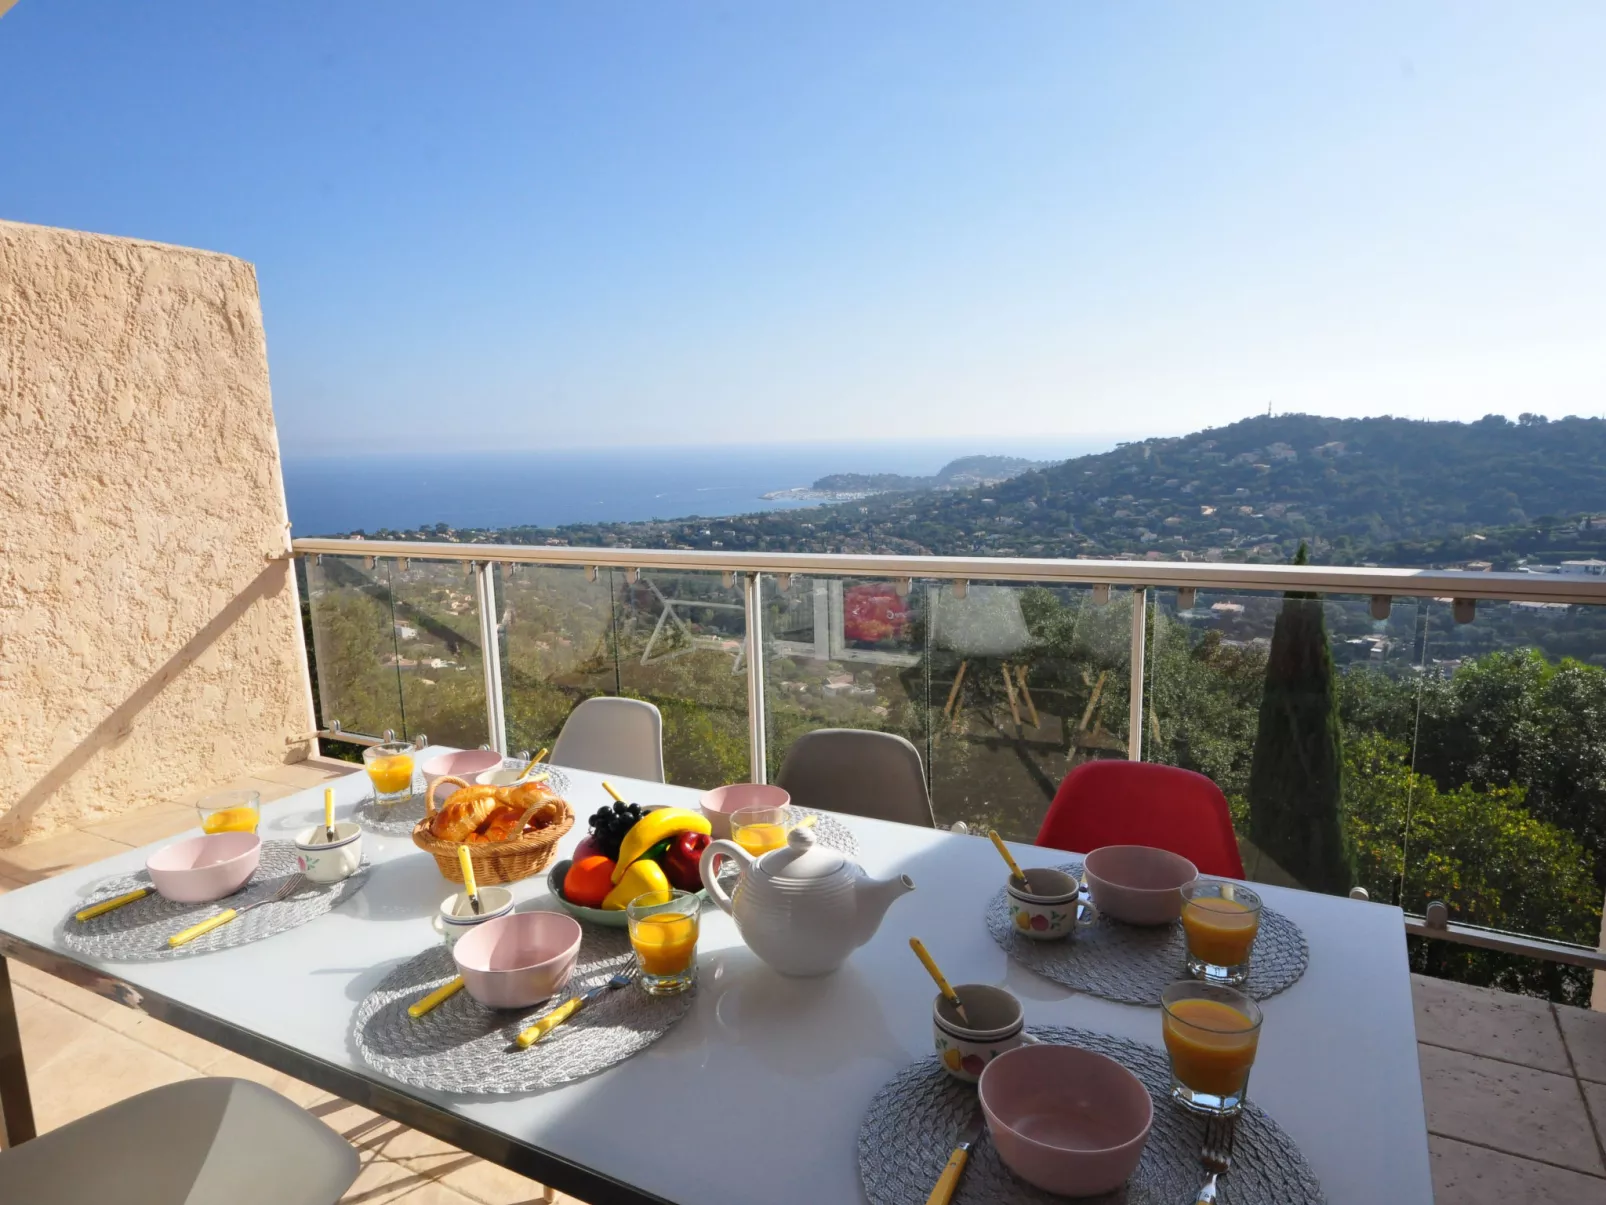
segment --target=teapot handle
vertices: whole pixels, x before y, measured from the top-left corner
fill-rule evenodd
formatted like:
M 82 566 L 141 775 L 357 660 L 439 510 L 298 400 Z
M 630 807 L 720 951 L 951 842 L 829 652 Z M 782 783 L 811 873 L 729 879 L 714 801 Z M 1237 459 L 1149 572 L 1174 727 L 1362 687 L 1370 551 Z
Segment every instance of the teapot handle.
M 755 864 L 748 852 L 731 840 L 721 839 L 712 842 L 703 850 L 699 862 L 699 874 L 709 896 L 721 910 L 728 914 L 732 913 L 732 900 L 716 877 L 714 867 L 715 857 L 721 854 L 734 858 L 743 874 L 750 872 Z

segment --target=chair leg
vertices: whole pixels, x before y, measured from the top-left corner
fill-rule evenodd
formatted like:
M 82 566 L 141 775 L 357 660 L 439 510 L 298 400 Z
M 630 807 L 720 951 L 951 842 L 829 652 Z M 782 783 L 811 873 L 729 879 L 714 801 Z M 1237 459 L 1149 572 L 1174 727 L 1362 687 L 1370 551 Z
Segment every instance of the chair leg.
M 1017 665 L 1017 675 L 1020 692 L 1028 710 L 1032 727 L 1037 728 L 1041 726 L 1039 715 L 1027 686 L 1028 666 L 1024 665 Z
M 1005 662 L 1002 669 L 1003 677 L 1006 687 L 1010 709 L 1017 729 L 1021 726 L 1021 716 L 1014 681 L 1011 675 L 1009 663 Z
M 943 712 L 945 717 L 951 716 L 960 692 L 969 661 L 962 660 L 947 698 Z
M 949 705 L 951 712 L 945 707 L 945 713 L 951 718 L 950 733 L 957 735 L 961 730 L 964 718 L 963 711 L 962 685 L 968 665 L 968 661 L 962 661 L 949 697 Z
M 558 1194 L 556 1189 L 549 1186 L 543 1186 L 542 1193 L 542 1198 L 545 1205 L 554 1205 L 558 1198 Z

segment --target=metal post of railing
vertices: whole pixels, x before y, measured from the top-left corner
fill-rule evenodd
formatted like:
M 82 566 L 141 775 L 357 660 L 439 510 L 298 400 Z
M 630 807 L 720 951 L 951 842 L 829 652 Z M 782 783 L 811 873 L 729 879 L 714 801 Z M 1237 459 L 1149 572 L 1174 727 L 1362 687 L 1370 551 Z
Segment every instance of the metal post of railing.
M 494 580 L 495 562 L 483 561 L 476 566 L 477 601 L 480 619 L 483 671 L 488 742 L 494 750 L 506 755 L 507 745 L 500 670 L 500 652 Z
M 744 574 L 744 602 L 746 633 L 747 698 L 751 781 L 755 783 L 767 783 L 766 727 L 761 575 L 756 572 Z
M 1144 692 L 1147 614 L 1147 587 L 1137 586 L 1132 589 L 1132 617 L 1130 665 L 1128 759 L 1141 761 L 1143 748 Z

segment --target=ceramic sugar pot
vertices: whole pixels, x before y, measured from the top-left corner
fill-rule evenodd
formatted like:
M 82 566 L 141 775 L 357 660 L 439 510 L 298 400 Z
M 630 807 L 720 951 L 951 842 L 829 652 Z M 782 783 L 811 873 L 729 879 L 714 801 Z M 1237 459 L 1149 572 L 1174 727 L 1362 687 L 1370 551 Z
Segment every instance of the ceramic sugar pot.
M 714 841 L 702 852 L 700 873 L 712 900 L 733 917 L 744 941 L 760 959 L 781 974 L 802 977 L 825 975 L 837 969 L 849 955 L 872 938 L 892 901 L 915 888 L 907 874 L 884 880 L 870 878 L 858 863 L 840 853 L 818 845 L 812 828 L 792 828 L 785 845 L 755 858 L 729 839 Z M 715 876 L 714 863 L 721 854 L 735 862 L 740 872 L 730 892 Z

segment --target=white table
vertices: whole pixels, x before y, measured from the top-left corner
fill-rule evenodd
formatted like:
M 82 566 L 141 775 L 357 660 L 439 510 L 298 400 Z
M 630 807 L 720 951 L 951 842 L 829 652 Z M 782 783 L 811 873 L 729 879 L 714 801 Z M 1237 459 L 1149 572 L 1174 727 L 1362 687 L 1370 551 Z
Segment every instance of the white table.
M 1005 873 L 986 840 L 844 816 L 858 837 L 867 872 L 911 874 L 918 890 L 893 904 L 877 935 L 834 976 L 792 981 L 772 973 L 743 947 L 730 919 L 712 908 L 705 912 L 696 1003 L 688 1017 L 648 1051 L 584 1082 L 520 1098 L 469 1098 L 422 1092 L 377 1077 L 356 1057 L 348 1034 L 355 1005 L 396 965 L 436 940 L 429 917 L 451 889 L 430 859 L 404 838 L 363 837 L 374 868 L 365 889 L 330 914 L 286 934 L 215 954 L 159 963 L 104 963 L 67 951 L 58 938 L 64 919 L 97 880 L 141 867 L 150 850 L 136 851 L 0 896 L 0 952 L 64 977 L 595 1204 L 814 1205 L 861 1201 L 856 1139 L 866 1102 L 899 1068 L 931 1052 L 930 1009 L 935 989 L 905 944 L 920 935 L 953 982 L 1001 983 L 1024 1001 L 1029 1023 L 1081 1026 L 1160 1044 L 1159 1011 L 1082 997 L 1010 963 L 985 929 L 983 910 Z M 1432 1205 L 1432 1190 L 1401 912 L 1392 907 L 1264 886 L 1264 899 L 1303 927 L 1312 950 L 1308 972 L 1294 987 L 1268 1001 L 1251 1094 L 1301 1145 L 1333 1205 Z M 263 835 L 284 836 L 322 816 L 320 788 L 263 807 Z M 577 819 L 558 856 L 581 838 L 588 815 L 608 800 L 597 775 L 569 770 Z M 615 779 L 636 801 L 696 807 L 695 790 Z M 360 772 L 335 783 L 338 811 L 347 815 L 369 788 Z M 522 907 L 552 907 L 542 874 L 513 886 Z M 1064 862 L 1059 851 L 1014 846 L 1023 866 Z M 0 1003 L 0 1073 L 8 1062 L 9 989 Z M 24 1117 L 13 1077 L 7 1115 Z

